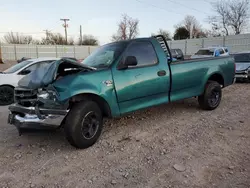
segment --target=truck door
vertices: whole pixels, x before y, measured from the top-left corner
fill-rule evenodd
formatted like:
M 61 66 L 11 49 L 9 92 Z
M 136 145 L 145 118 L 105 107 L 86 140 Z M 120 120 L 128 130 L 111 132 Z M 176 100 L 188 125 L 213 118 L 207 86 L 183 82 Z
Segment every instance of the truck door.
M 137 65 L 129 67 L 124 70 L 117 70 L 116 66 L 113 69 L 113 77 L 116 90 L 117 97 L 118 103 L 121 103 L 120 108 L 127 107 L 131 105 L 138 105 L 144 106 L 139 103 L 146 103 L 150 100 L 157 100 L 160 95 L 168 95 L 169 88 L 170 84 L 170 79 L 168 67 L 166 62 L 159 62 L 156 52 L 151 42 L 143 40 L 141 41 L 137 41 L 130 43 L 123 55 L 122 60 L 129 56 L 134 56 L 137 60 Z M 123 109 L 120 110 L 123 111 Z

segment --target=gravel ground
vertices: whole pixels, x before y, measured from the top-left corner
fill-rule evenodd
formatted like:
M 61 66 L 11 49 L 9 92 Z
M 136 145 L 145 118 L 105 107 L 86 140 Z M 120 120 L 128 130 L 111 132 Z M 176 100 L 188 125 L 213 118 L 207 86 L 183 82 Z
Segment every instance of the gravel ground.
M 236 84 L 223 90 L 223 99 L 220 107 L 213 111 L 202 111 L 198 106 L 196 99 L 190 99 L 141 111 L 124 118 L 106 121 L 104 131 L 100 139 L 93 147 L 83 150 L 78 150 L 70 146 L 65 139 L 62 131 L 52 132 L 27 133 L 19 137 L 16 128 L 7 124 L 7 107 L 0 107 L 1 128 L 0 133 L 0 187 L 86 187 L 90 188 L 113 187 L 140 187 L 144 188 L 151 187 L 155 188 L 166 187 L 200 187 L 241 188 L 250 187 L 250 104 L 249 100 L 250 94 L 250 84 Z

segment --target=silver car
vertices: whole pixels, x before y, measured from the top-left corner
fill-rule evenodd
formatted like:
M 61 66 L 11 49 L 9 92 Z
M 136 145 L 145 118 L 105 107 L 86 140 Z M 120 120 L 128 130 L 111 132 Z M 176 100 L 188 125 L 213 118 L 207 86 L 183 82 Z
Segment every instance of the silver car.
M 236 68 L 235 72 L 235 76 L 236 80 L 243 81 L 250 81 L 250 51 L 246 52 L 242 52 L 234 54 L 233 55 L 235 62 Z

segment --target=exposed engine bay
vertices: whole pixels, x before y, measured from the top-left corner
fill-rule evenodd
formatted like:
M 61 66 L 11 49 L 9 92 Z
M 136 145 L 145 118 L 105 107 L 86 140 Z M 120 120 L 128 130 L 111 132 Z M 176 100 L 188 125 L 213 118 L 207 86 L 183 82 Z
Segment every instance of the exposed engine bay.
M 74 74 L 80 74 L 96 70 L 95 68 L 89 67 L 71 60 L 67 59 L 62 59 L 51 63 L 34 71 L 20 80 L 14 92 L 15 100 L 15 104 L 9 106 L 10 113 L 8 118 L 8 122 L 15 125 L 19 132 L 19 136 L 27 128 L 36 130 L 39 129 L 53 129 L 61 127 L 61 126 L 70 109 L 71 104 L 69 99 L 62 101 L 58 98 L 60 98 L 59 94 L 54 86 L 58 82 L 62 81 L 70 76 Z
M 67 108 L 68 104 L 64 101 L 63 103 L 59 102 L 58 98 L 59 96 L 56 90 L 52 84 L 62 79 L 67 76 L 68 76 L 82 72 L 87 72 L 95 70 L 94 68 L 88 67 L 80 63 L 75 62 L 67 59 L 61 59 L 36 70 L 19 81 L 18 86 L 15 90 L 15 101 L 16 103 L 26 107 L 37 106 L 44 108 L 63 109 Z

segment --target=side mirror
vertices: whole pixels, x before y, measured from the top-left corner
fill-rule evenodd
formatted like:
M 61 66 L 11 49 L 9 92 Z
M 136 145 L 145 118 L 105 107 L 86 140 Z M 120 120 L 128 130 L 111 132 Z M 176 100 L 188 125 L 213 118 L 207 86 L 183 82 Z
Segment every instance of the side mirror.
M 135 56 L 127 56 L 124 62 L 119 64 L 118 69 L 119 70 L 123 70 L 128 68 L 128 66 L 136 66 L 138 64 L 137 60 Z
M 30 73 L 32 71 L 28 70 L 24 70 L 20 72 L 19 75 L 26 75 Z
M 126 57 L 125 61 L 125 65 L 128 66 L 136 66 L 138 64 L 137 60 L 135 56 L 129 56 L 127 57 Z

